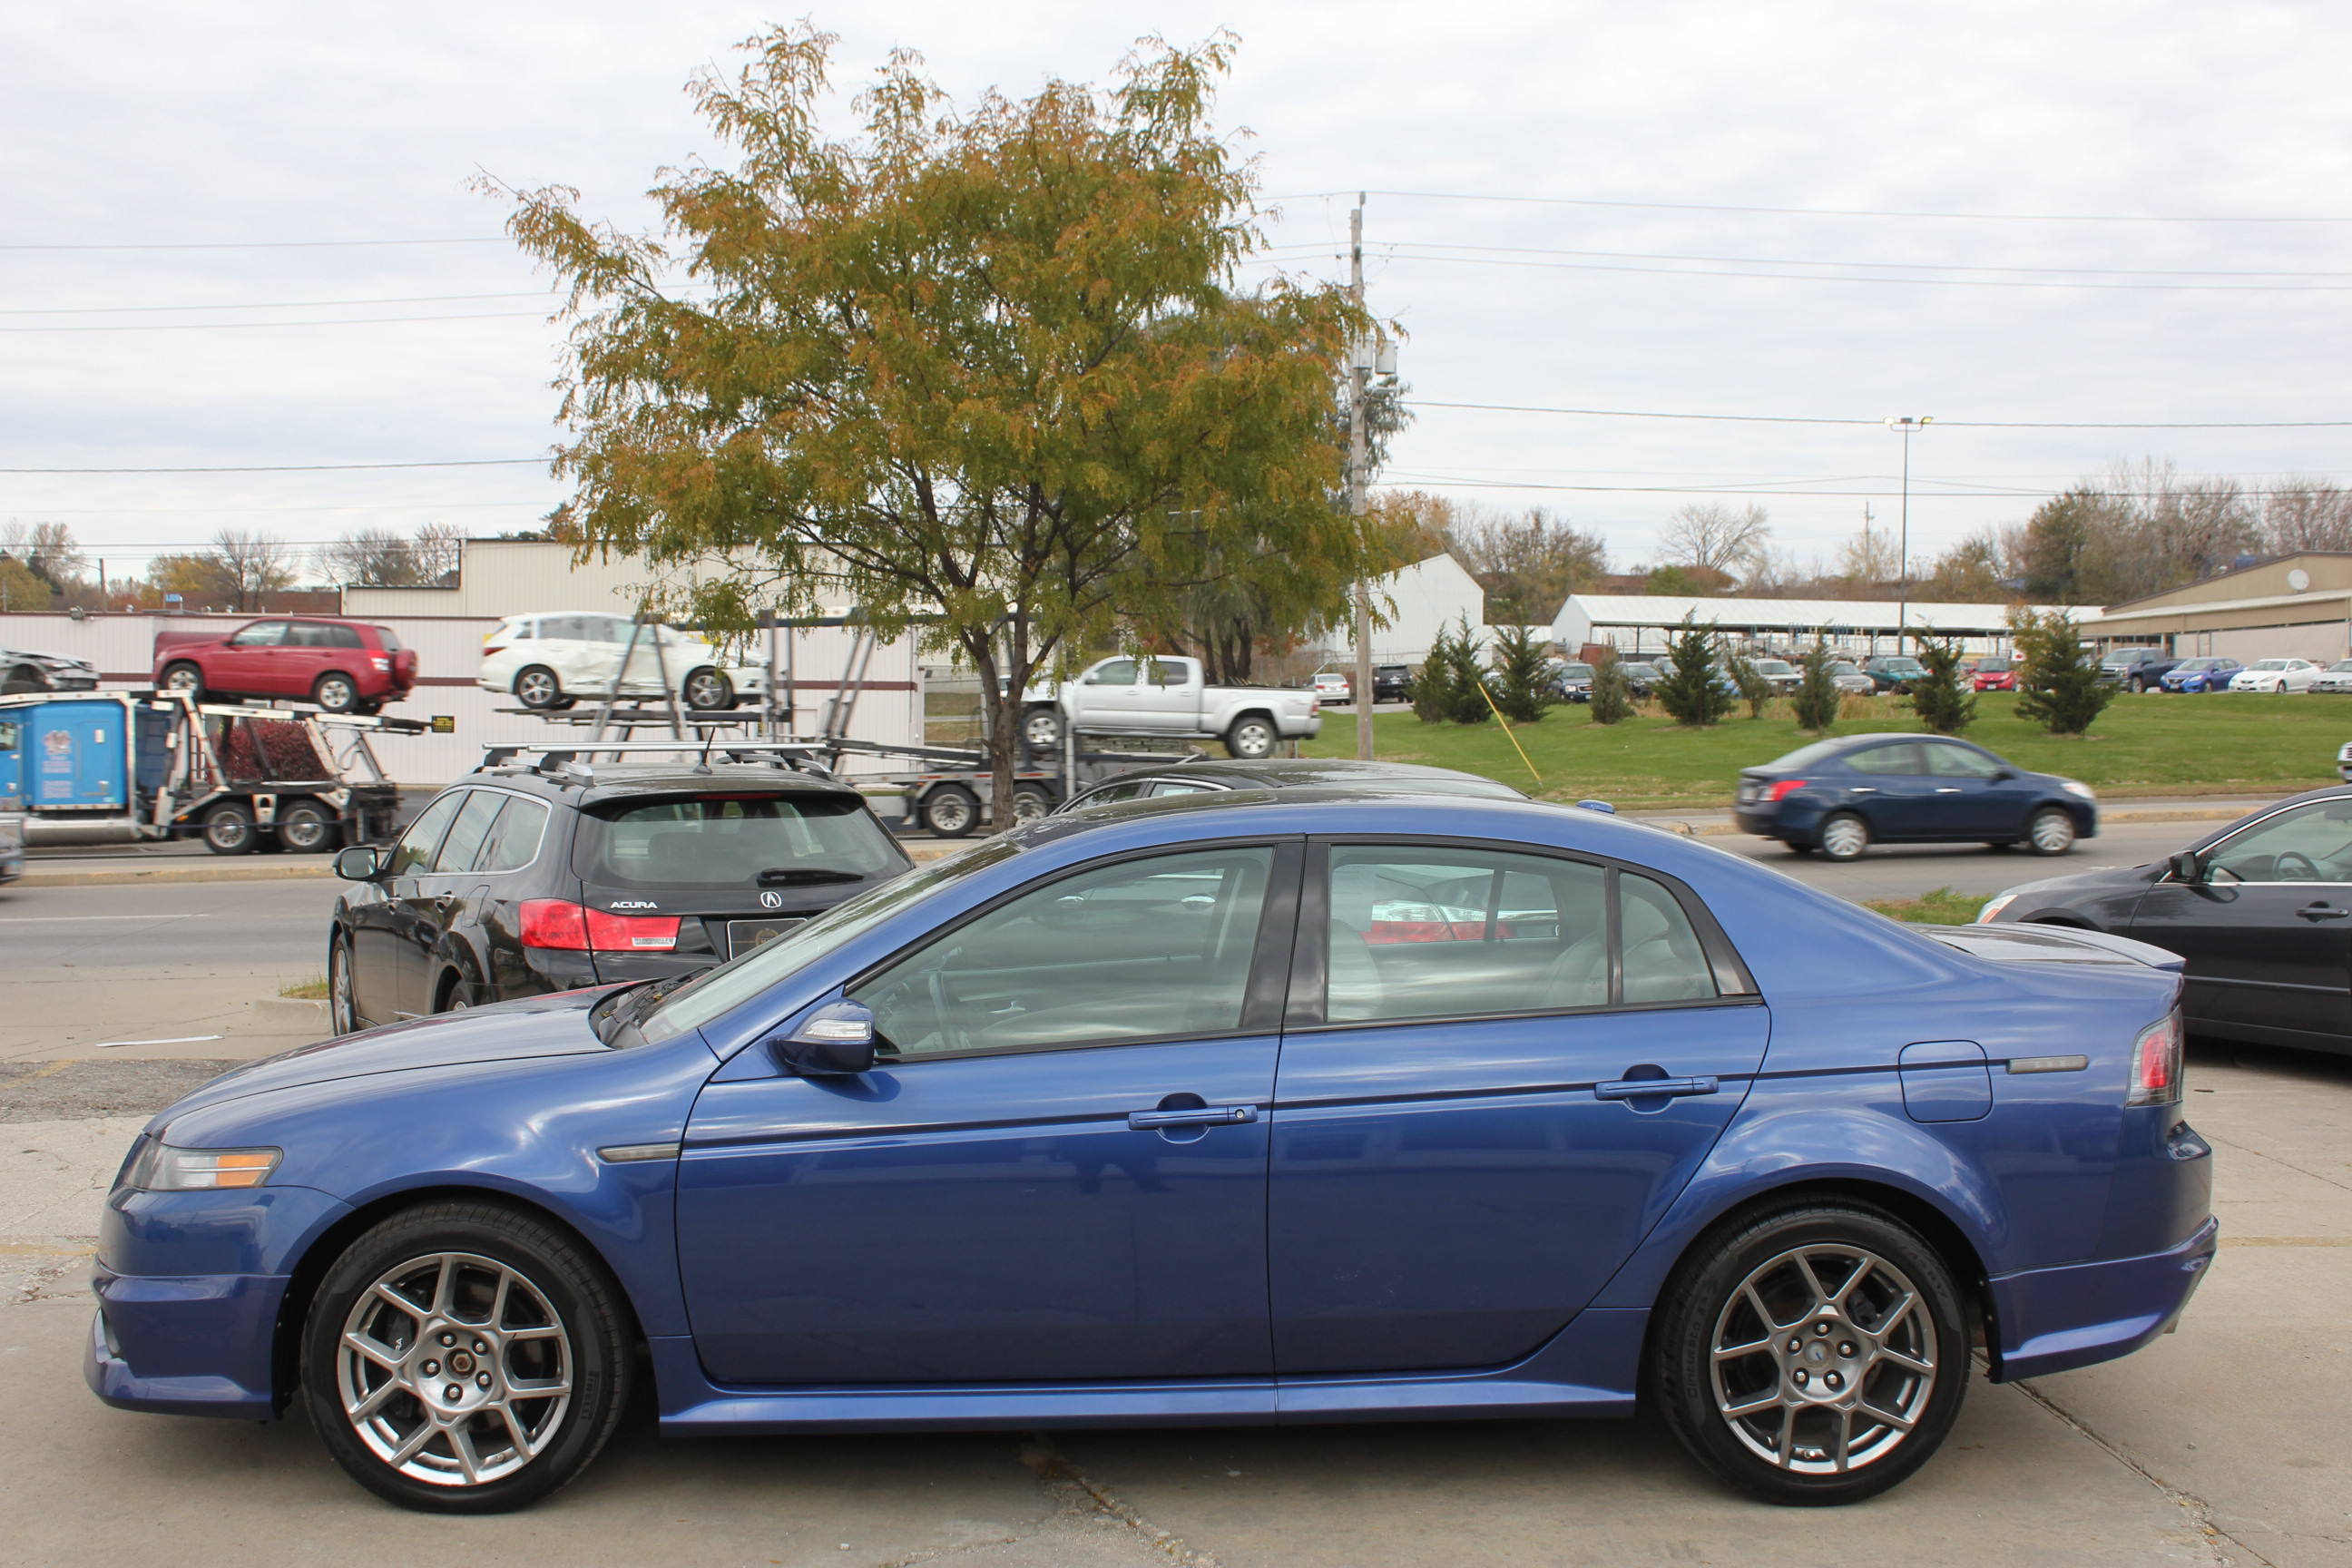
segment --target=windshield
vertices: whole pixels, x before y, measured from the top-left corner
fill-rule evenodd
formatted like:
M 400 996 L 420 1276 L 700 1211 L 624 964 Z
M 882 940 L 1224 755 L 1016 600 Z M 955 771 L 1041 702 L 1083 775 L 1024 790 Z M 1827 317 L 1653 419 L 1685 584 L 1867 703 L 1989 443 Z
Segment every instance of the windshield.
M 1561 667 L 1563 676 L 1571 679 L 1591 679 L 1594 673 L 1594 668 L 1591 665 L 1584 663 L 1569 663 Z
M 2185 671 L 2200 671 L 2223 668 L 2225 663 L 2222 659 L 2211 658 L 2201 658 L 2186 660 L 2180 668 Z
M 1759 659 L 1753 662 L 1753 668 L 1761 673 L 1768 675 L 1782 675 L 1794 673 L 1794 668 L 1789 662 L 1777 659 Z
M 700 975 L 669 994 L 634 1025 L 635 1039 L 617 1035 L 614 1046 L 657 1043 L 696 1028 L 782 981 L 907 908 L 929 898 L 965 877 L 995 865 L 1021 852 L 1018 845 L 1002 837 L 989 840 L 854 897 L 790 931 Z
M 834 873 L 836 880 L 897 870 L 907 863 L 893 841 L 856 796 L 731 792 L 643 798 L 583 817 L 574 866 L 591 885 L 638 889 L 739 889 L 816 879 L 811 873 Z
M 2010 668 L 2010 662 L 2006 658 L 1994 657 L 1986 658 L 1980 662 L 1978 668 L 1980 673 L 1998 673 L 2006 672 Z
M 2287 661 L 2283 659 L 2265 659 L 2258 662 L 2248 668 L 2256 671 L 2279 671 L 2287 668 Z
M 1888 671 L 1909 672 L 1924 672 L 1925 667 L 1915 658 L 1887 658 L 1880 661 L 1881 668 Z

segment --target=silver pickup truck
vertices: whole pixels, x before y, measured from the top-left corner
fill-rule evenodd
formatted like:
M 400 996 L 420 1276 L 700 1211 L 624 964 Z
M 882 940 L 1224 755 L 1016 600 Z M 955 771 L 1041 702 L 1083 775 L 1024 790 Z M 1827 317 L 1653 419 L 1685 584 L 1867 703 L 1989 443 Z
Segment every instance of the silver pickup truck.
M 1221 739 L 1233 757 L 1255 760 L 1271 755 L 1279 741 L 1316 736 L 1321 724 L 1317 698 L 1310 690 L 1205 686 L 1200 660 L 1172 655 L 1106 658 L 1059 687 L 1032 687 L 1024 693 L 1023 738 L 1033 752 L 1050 752 L 1061 746 L 1066 723 L 1077 734 L 1144 735 Z

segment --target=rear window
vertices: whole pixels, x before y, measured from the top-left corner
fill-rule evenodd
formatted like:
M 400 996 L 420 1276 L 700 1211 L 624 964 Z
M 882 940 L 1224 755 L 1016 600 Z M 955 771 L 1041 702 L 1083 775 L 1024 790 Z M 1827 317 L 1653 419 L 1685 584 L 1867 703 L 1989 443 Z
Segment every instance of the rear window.
M 1812 743 L 1783 755 L 1766 765 L 1767 769 L 1801 769 L 1833 756 L 1843 749 L 1843 742 L 1836 741 L 1824 741 Z
M 584 880 L 594 885 L 652 888 L 730 888 L 790 887 L 796 873 L 845 873 L 862 876 L 898 871 L 908 861 L 887 833 L 855 797 L 729 792 L 706 795 L 667 795 L 607 805 L 583 822 L 576 866 Z
M 374 627 L 377 632 L 382 648 L 388 652 L 400 651 L 404 646 L 393 630 L 387 626 L 379 625 Z

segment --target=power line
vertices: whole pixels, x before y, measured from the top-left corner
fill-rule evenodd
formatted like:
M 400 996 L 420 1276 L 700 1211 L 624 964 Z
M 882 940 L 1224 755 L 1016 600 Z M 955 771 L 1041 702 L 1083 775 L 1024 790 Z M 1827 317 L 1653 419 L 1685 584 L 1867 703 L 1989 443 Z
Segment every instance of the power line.
M 1670 261 L 1725 265 L 1864 268 L 1907 271 L 2047 274 L 2103 277 L 2286 279 L 2291 278 L 2352 279 L 2352 273 L 2315 269 L 2252 271 L 2214 268 L 2135 268 L 2011 266 L 1877 261 L 1848 261 L 1776 258 L 1697 256 L 1670 253 L 1640 253 L 1452 244 L 1407 240 L 1384 242 L 1384 248 L 1404 247 L 1422 251 L 1471 251 L 1500 255 L 1558 257 L 1621 260 Z
M 383 318 L 352 318 L 318 321 L 270 321 L 235 323 L 211 322 L 187 323 L 147 323 L 126 325 L 0 326 L 0 333 L 39 333 L 267 330 L 327 327 L 360 324 L 388 324 L 533 318 L 545 320 L 544 311 L 488 312 L 445 315 L 419 315 Z
M 228 303 L 225 304 L 12 308 L 0 310 L 0 316 L 110 313 L 215 311 L 219 310 L 367 307 L 403 304 L 494 300 L 552 297 L 552 291 L 543 289 L 520 292 L 358 300 Z
M 1559 270 L 1578 270 L 1705 278 L 1754 279 L 1849 285 L 1872 284 L 1913 287 L 1948 287 L 1989 289 L 2062 289 L 2101 291 L 2305 292 L 2352 292 L 2352 285 L 2301 284 L 2102 283 L 2086 281 L 1932 278 L 1839 277 L 1785 272 L 1714 270 L 1593 262 L 1550 262 L 1512 259 L 1506 258 L 1422 254 L 1392 246 L 1386 249 L 1386 259 Z M 1788 263 L 1777 265 L 1847 265 L 1832 263 Z
M 1853 426 L 1883 426 L 1884 419 L 1617 410 L 1445 402 L 1412 398 L 1403 400 L 1408 406 L 1544 414 L 1576 416 Z M 1953 428 L 2060 430 L 2330 428 L 2352 427 L 2352 420 L 2253 421 L 2086 422 L 1950 420 L 1937 417 L 1936 428 Z
M 1717 204 L 1644 202 L 1581 198 L 1375 190 L 1367 194 L 1392 199 L 1496 203 L 1633 210 L 1723 213 L 1754 215 L 1971 221 L 2160 224 L 2352 224 L 2352 217 L 2313 216 L 2291 216 L 2021 214 L 1867 209 L 1828 209 Z M 1298 193 L 1259 198 L 1265 201 L 1318 199 L 1351 196 L 1360 193 L 1353 190 Z
M 467 468 L 544 464 L 550 458 L 541 457 L 519 458 L 364 463 L 205 467 L 49 468 L 0 468 L 0 474 L 41 475 L 244 473 L 311 472 Z
M 37 243 L 0 243 L 0 251 L 26 252 L 74 251 L 135 251 L 286 248 L 323 248 L 492 244 L 511 244 L 507 236 L 388 239 L 131 243 L 127 244 Z

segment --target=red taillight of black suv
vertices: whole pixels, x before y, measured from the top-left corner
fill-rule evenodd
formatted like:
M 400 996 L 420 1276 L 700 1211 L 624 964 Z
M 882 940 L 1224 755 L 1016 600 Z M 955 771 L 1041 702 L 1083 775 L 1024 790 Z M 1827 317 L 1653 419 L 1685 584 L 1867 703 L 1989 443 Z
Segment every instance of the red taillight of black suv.
M 525 900 L 520 906 L 521 944 L 526 948 L 602 952 L 670 952 L 676 949 L 681 917 L 622 915 L 562 900 Z

